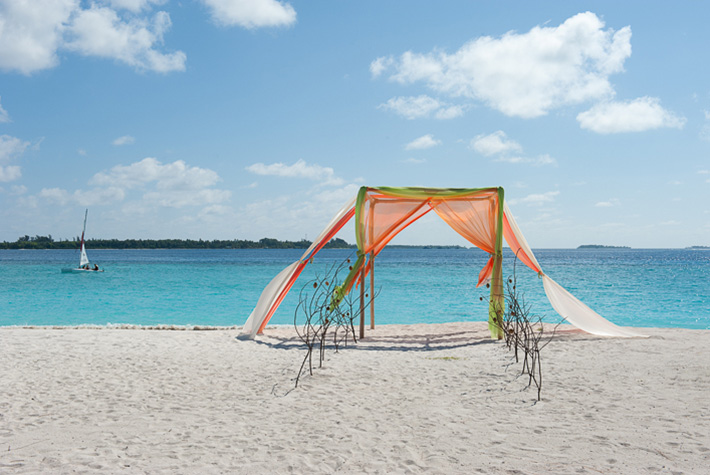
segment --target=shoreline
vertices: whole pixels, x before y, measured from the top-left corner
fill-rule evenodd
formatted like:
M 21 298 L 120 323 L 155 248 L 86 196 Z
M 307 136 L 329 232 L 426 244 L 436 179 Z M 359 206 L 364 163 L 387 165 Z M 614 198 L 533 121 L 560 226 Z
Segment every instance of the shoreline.
M 294 390 L 294 379 L 306 352 L 291 326 L 271 327 L 254 341 L 239 341 L 233 329 L 206 331 L 113 331 L 4 328 L 0 333 L 0 470 L 15 473 L 146 473 L 334 473 L 511 473 L 631 472 L 670 471 L 701 473 L 710 463 L 710 409 L 706 403 L 710 387 L 710 359 L 707 330 L 644 328 L 650 338 L 608 338 L 589 335 L 564 326 L 541 354 L 544 379 L 540 403 L 502 342 L 489 339 L 486 322 L 381 326 L 366 332 L 366 338 L 337 352 L 328 348 L 323 369 L 315 366 L 313 376 L 304 375 Z
M 151 325 L 120 323 L 101 324 L 55 325 L 10 325 L 0 326 L 0 331 L 15 330 L 132 330 L 157 331 L 241 331 L 244 325 L 202 325 L 180 324 L 149 324 Z M 488 321 L 481 320 L 477 321 L 422 323 L 405 324 L 401 323 L 379 323 L 376 328 L 385 327 L 405 327 L 413 325 L 425 326 L 484 324 Z M 619 325 L 623 328 L 628 328 L 640 331 L 653 330 L 675 330 L 700 331 L 710 331 L 710 328 L 664 327 L 635 327 Z M 270 330 L 294 329 L 294 324 L 268 324 L 263 335 L 267 337 Z M 568 327 L 574 330 L 577 328 L 567 323 L 560 323 L 559 327 L 564 330 Z M 547 326 L 554 325 L 549 322 L 542 322 Z M 366 324 L 366 334 L 369 330 L 369 324 Z M 585 333 L 580 329 L 579 332 Z M 588 336 L 595 337 L 593 334 Z

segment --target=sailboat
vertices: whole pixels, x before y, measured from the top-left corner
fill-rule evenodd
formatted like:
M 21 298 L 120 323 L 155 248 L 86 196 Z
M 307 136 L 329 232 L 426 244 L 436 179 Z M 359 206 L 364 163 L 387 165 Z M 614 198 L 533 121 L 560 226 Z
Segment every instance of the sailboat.
M 86 223 L 88 215 L 88 209 L 86 209 L 83 229 L 81 237 L 80 250 L 80 262 L 78 268 L 62 268 L 61 271 L 63 273 L 82 273 L 103 272 L 103 270 L 99 269 L 98 265 L 91 265 L 86 252 L 85 243 L 85 239 L 84 239 L 86 227 Z

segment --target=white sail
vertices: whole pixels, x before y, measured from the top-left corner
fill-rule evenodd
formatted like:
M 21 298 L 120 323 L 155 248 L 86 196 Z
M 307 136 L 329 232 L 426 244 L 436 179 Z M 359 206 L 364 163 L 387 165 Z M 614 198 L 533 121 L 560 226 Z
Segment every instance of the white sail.
M 87 264 L 89 264 L 89 260 L 87 256 L 84 244 L 82 241 L 81 250 L 80 262 L 79 266 L 81 267 Z
M 79 268 L 89 264 L 89 260 L 86 253 L 84 237 L 86 227 L 86 223 L 88 214 L 88 208 L 85 212 L 85 216 L 84 225 L 81 238 L 80 251 L 80 261 Z

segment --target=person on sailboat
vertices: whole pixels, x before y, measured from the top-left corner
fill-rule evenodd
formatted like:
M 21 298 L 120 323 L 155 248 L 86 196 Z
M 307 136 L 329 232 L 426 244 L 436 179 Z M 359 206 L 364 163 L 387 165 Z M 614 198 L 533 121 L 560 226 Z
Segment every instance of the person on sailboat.
M 97 264 L 94 264 L 94 268 L 93 269 L 94 271 L 98 271 L 99 269 L 99 268 Z

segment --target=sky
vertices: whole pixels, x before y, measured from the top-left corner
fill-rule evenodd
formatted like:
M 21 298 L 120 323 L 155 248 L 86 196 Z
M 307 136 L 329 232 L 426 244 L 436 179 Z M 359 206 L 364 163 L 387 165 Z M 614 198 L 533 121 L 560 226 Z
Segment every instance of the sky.
M 706 26 L 710 5 L 705 2 L 617 1 L 500 1 L 152 0 L 0 0 L 0 242 L 38 234 L 64 240 L 80 235 L 84 209 L 89 209 L 87 237 L 129 239 L 313 239 L 361 186 L 504 187 L 507 202 L 532 248 L 573 248 L 585 243 L 662 249 L 710 244 L 710 30 Z M 432 213 L 405 230 L 394 242 L 401 244 L 468 244 Z M 338 235 L 354 243 L 353 225 Z

